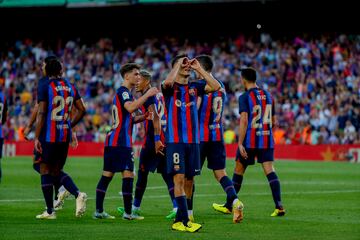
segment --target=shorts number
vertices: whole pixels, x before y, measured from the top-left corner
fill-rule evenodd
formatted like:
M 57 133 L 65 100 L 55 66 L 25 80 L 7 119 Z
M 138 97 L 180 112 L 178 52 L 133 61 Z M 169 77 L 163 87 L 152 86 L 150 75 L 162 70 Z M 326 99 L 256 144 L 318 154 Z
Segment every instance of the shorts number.
M 223 101 L 222 97 L 215 97 L 213 101 L 213 106 L 212 104 L 213 111 L 216 115 L 215 120 L 214 118 L 214 122 L 219 122 L 221 115 L 223 103 Z
M 113 105 L 112 108 L 112 118 L 113 122 L 112 129 L 116 129 L 119 125 L 120 121 L 119 119 L 118 110 L 116 105 Z
M 259 121 L 261 117 L 262 113 L 262 109 L 260 105 L 255 105 L 253 108 L 252 114 L 254 115 L 251 122 L 251 128 L 261 128 L 266 124 L 270 125 L 270 129 L 272 126 L 272 118 L 271 120 L 272 114 L 272 106 L 271 104 L 267 104 L 265 108 L 265 111 L 262 118 L 262 125 Z
M 71 110 L 73 102 L 73 97 L 70 96 L 65 99 L 61 96 L 56 96 L 55 98 L 54 96 L 52 103 L 53 105 L 57 105 L 57 107 L 52 110 L 51 116 L 51 120 L 56 121 L 67 121 L 68 119 L 69 115 L 66 111 L 62 116 L 61 113 L 64 109 L 66 104 L 68 107 L 68 112 L 71 112 Z
M 173 156 L 173 160 L 174 164 L 179 164 L 180 162 L 180 158 L 179 153 L 174 153 Z

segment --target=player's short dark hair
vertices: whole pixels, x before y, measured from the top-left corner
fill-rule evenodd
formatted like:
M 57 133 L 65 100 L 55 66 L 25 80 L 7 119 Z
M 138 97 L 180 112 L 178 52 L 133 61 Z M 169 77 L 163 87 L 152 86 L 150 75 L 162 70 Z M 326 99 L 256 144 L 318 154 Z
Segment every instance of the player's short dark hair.
M 54 60 L 59 59 L 54 55 L 49 55 L 51 56 L 47 56 L 44 60 L 45 65 L 46 64 L 50 62 L 52 60 Z
M 179 59 L 186 57 L 188 57 L 187 54 L 179 54 L 181 55 L 177 55 L 172 59 L 171 64 L 172 67 L 176 64 Z
M 56 58 L 51 60 L 46 63 L 45 69 L 47 76 L 51 77 L 58 76 L 62 74 L 62 65 L 59 59 Z
M 252 82 L 256 82 L 257 74 L 255 69 L 250 67 L 248 68 L 242 68 L 241 71 L 241 76 L 247 80 L 247 81 Z
M 147 80 L 151 81 L 152 79 L 152 74 L 148 71 L 143 69 L 141 70 L 140 71 L 140 75 L 146 79 Z
M 129 63 L 125 64 L 121 67 L 120 72 L 121 75 L 124 79 L 125 74 L 132 71 L 134 69 L 140 70 L 141 66 L 135 63 Z
M 205 55 L 200 55 L 196 57 L 196 58 L 204 69 L 205 71 L 210 72 L 211 72 L 214 65 L 211 56 L 207 55 L 203 54 Z

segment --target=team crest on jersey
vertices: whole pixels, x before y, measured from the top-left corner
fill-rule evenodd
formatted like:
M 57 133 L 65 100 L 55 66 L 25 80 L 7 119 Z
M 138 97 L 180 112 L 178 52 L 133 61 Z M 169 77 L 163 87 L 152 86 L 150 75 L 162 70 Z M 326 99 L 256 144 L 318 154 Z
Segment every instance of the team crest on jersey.
M 175 104 L 177 107 L 181 107 L 182 106 L 182 102 L 181 101 L 177 99 L 175 102 Z
M 196 92 L 195 93 L 195 89 L 189 89 L 189 93 L 190 95 L 195 96 Z
M 127 92 L 123 92 L 122 94 L 123 100 L 126 100 L 130 98 L 129 93 Z

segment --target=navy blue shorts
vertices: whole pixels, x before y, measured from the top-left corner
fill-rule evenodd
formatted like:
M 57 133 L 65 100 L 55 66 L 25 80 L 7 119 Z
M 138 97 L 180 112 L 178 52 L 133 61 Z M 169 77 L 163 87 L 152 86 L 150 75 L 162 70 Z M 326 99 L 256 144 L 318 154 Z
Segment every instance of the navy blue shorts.
M 45 142 L 41 143 L 42 149 L 41 163 L 46 163 L 50 165 L 56 166 L 60 169 L 62 169 L 66 161 L 68 153 L 69 143 L 65 142 L 54 143 Z
M 34 149 L 33 152 L 34 156 L 33 161 L 33 166 L 34 170 L 40 173 L 40 168 L 41 158 L 42 160 L 41 155 L 41 153 L 40 153 Z
M 139 164 L 139 171 L 140 169 L 143 171 L 153 172 L 154 173 L 156 169 L 158 173 L 165 173 L 166 171 L 166 157 L 160 154 L 156 154 L 154 146 L 143 146 L 140 153 Z M 165 154 L 166 150 L 164 150 Z
M 167 169 L 167 173 L 172 175 L 179 174 L 185 174 L 186 177 L 192 177 L 196 175 L 200 175 L 200 155 L 199 144 L 191 143 L 193 144 L 185 143 L 168 143 L 166 146 L 166 157 L 167 161 L 166 163 Z
M 218 170 L 225 169 L 226 163 L 226 155 L 225 146 L 223 142 L 218 141 L 216 142 L 201 142 L 200 145 L 200 153 L 201 169 L 203 166 L 206 158 L 208 163 L 207 165 L 208 169 L 214 170 Z
M 131 171 L 135 170 L 134 169 L 134 154 L 132 148 L 128 147 L 116 146 L 118 147 L 111 147 L 107 146 L 104 150 L 104 162 L 103 169 L 104 171 L 108 171 L 113 173 L 118 172 L 122 172 L 126 170 Z
M 245 159 L 241 156 L 239 148 L 237 150 L 236 157 L 236 161 L 240 161 L 244 166 L 250 165 L 254 165 L 255 161 L 255 157 L 257 158 L 257 162 L 259 163 L 263 163 L 269 161 L 274 161 L 274 150 L 273 148 L 269 149 L 254 149 L 246 148 L 246 151 L 248 155 L 248 159 Z
M 2 138 L 0 138 L 0 160 L 2 157 L 3 153 L 3 149 L 4 139 Z

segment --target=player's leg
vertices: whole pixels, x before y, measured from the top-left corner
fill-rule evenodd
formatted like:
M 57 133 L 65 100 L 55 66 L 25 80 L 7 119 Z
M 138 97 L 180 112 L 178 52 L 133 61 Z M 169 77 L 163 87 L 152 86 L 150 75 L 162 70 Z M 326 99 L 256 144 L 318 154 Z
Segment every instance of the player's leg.
M 3 144 L 3 140 L 4 142 L 3 138 L 0 138 L 0 182 L 1 184 L 2 174 L 2 167 L 1 166 L 2 156 Z
M 93 216 L 94 219 L 114 219 L 115 217 L 110 215 L 104 211 L 104 209 L 103 205 L 106 193 L 109 185 L 114 175 L 114 173 L 109 171 L 104 170 L 96 188 L 96 210 Z
M 57 151 L 56 155 L 59 160 L 57 161 L 56 170 L 56 176 L 58 177 L 60 184 L 64 186 L 71 194 L 75 196 L 76 200 L 76 206 L 75 215 L 76 217 L 80 217 L 85 213 L 86 209 L 87 194 L 83 192 L 79 191 L 78 187 L 75 184 L 71 177 L 66 173 L 62 171 L 66 162 L 67 157 L 68 153 L 69 143 L 59 143 L 61 144 L 57 144 Z
M 275 171 L 275 169 L 273 165 L 274 157 L 273 155 L 274 153 L 273 149 L 267 149 L 261 151 L 261 154 L 258 160 L 258 162 L 262 164 L 263 169 L 264 173 L 266 176 L 270 186 L 274 203 L 275 203 L 275 211 L 270 215 L 273 216 L 281 216 L 285 215 L 285 211 L 282 204 L 281 199 L 281 192 L 280 181 Z
M 50 167 L 48 163 L 43 162 L 40 165 L 41 182 L 41 186 L 46 205 L 46 211 L 36 216 L 37 219 L 56 219 L 56 216 L 55 211 L 53 205 L 53 176 L 51 176 L 50 171 Z
M 185 186 L 184 186 L 186 197 L 188 212 L 189 221 L 194 222 L 193 207 L 194 194 L 195 188 L 194 181 L 194 177 L 186 177 L 185 180 Z
M 153 159 L 153 154 L 145 149 L 143 148 L 140 153 L 139 165 L 137 178 L 135 192 L 134 200 L 132 210 L 133 208 L 134 213 L 140 214 L 140 207 L 143 197 L 144 194 L 146 190 L 148 178 L 149 170 L 149 164 Z
M 173 219 L 175 218 L 178 207 L 176 201 L 174 193 L 174 185 L 173 176 L 169 174 L 166 173 L 166 169 L 163 169 L 161 173 L 163 179 L 167 186 L 170 198 L 173 206 L 173 210 L 169 212 L 171 213 L 165 217 L 168 219 Z

